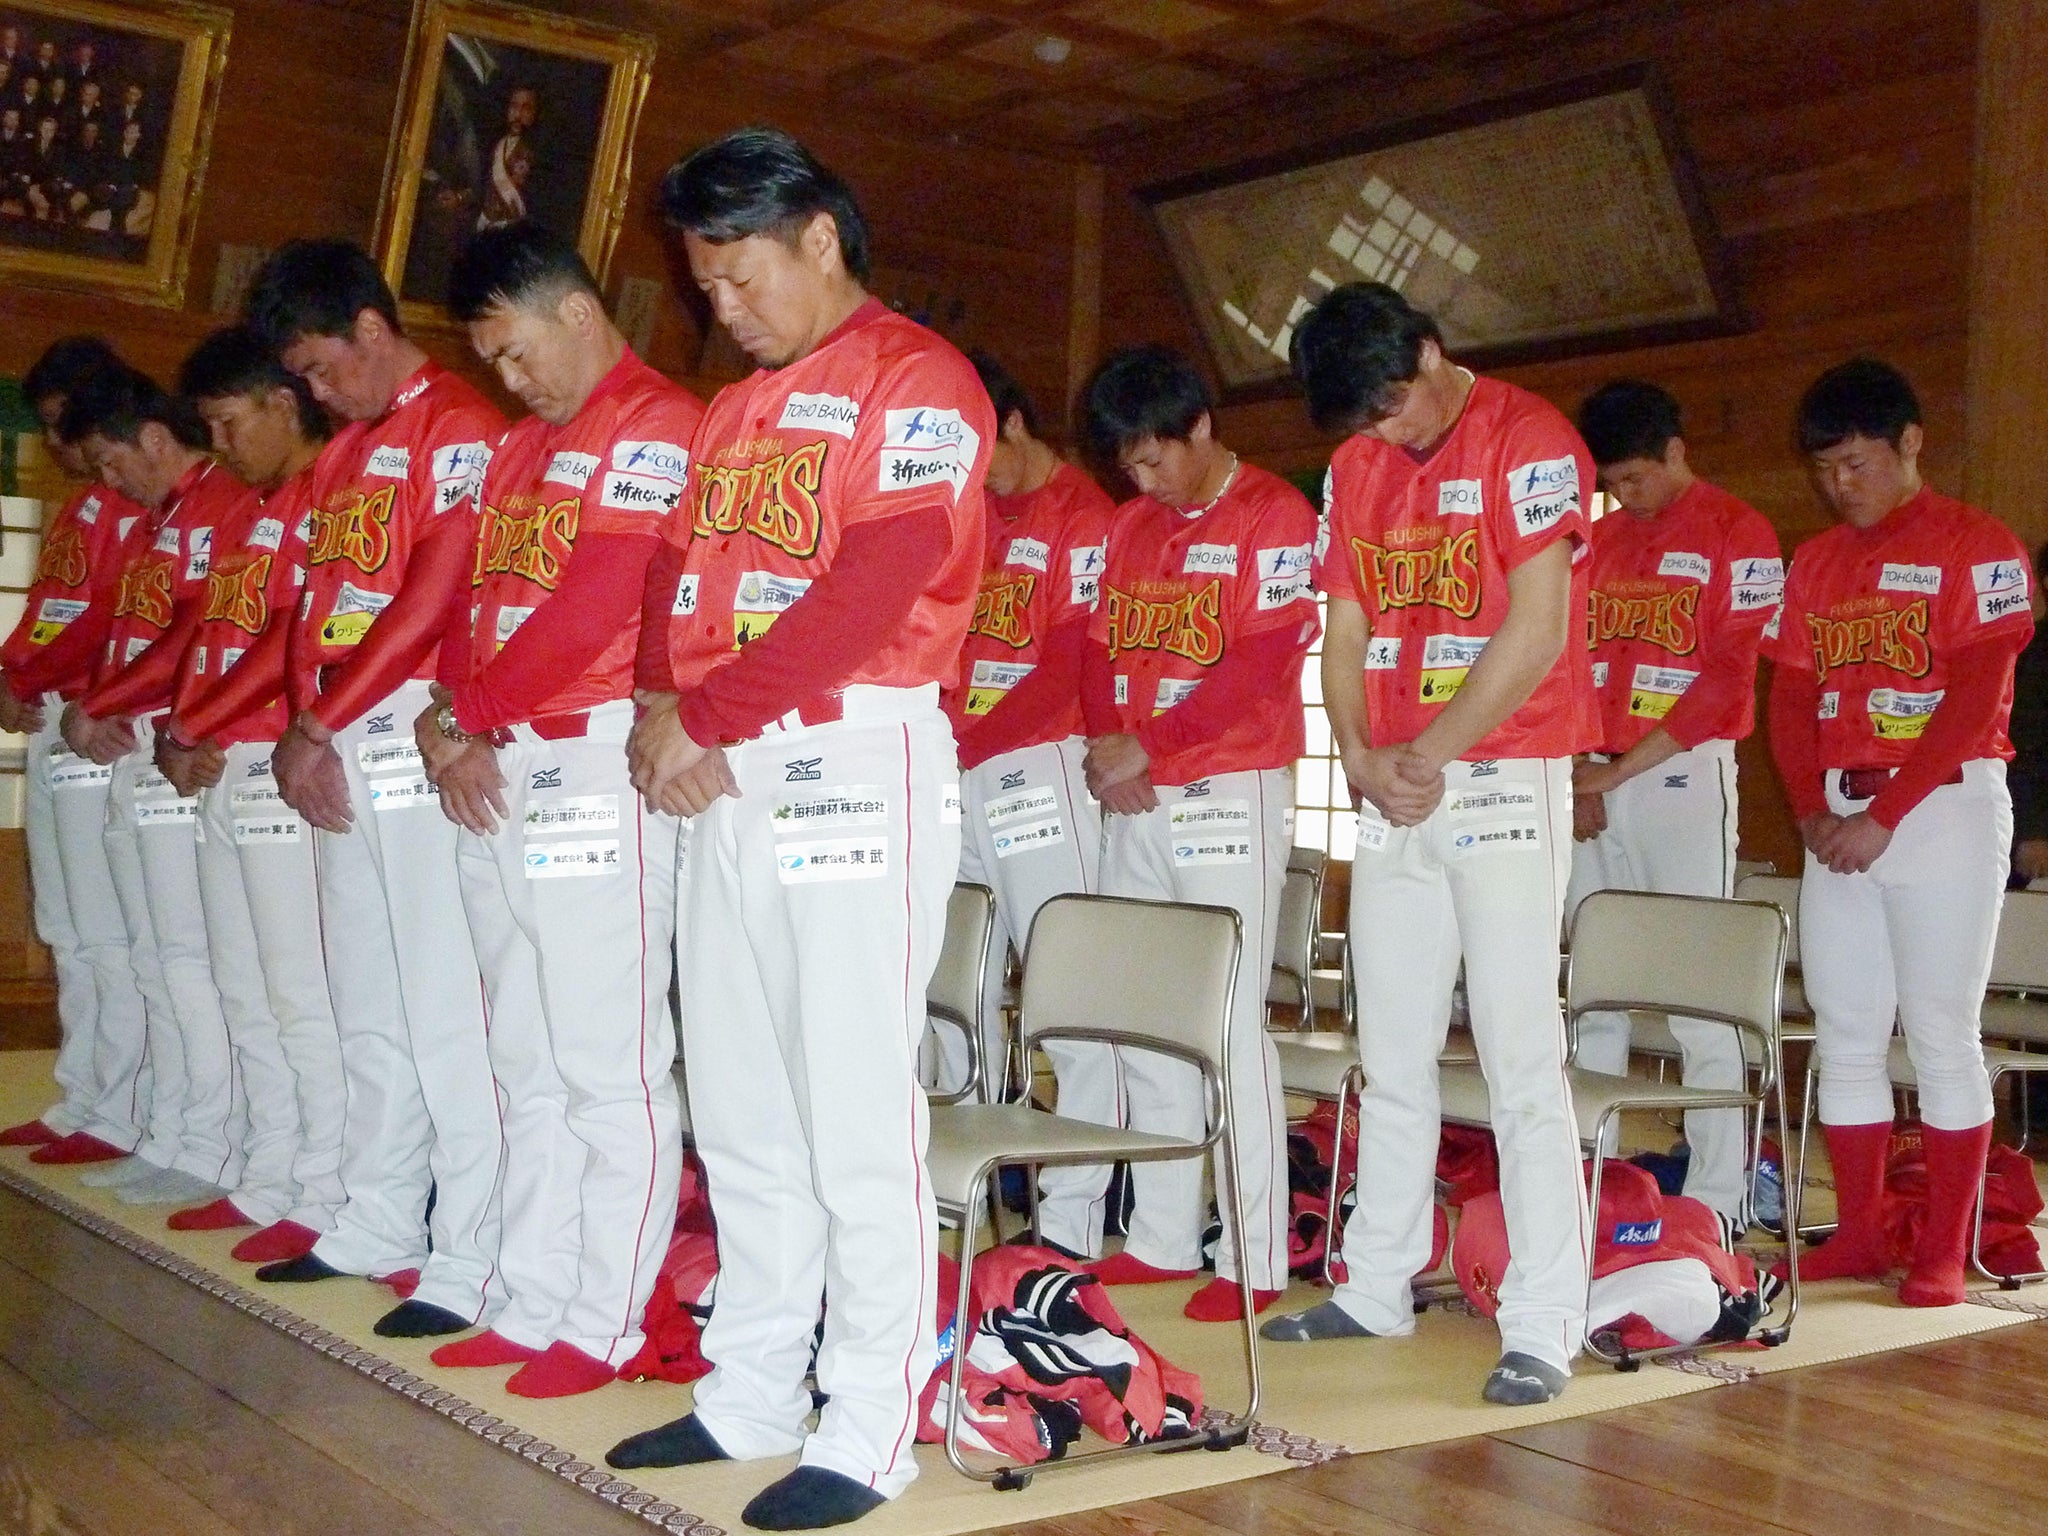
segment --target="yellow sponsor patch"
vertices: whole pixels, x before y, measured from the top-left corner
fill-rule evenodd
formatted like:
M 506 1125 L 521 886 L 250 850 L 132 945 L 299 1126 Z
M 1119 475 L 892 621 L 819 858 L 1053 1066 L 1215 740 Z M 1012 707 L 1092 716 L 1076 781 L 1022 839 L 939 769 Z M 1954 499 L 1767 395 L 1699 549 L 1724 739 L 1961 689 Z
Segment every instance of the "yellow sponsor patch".
M 321 641 L 324 645 L 339 646 L 357 645 L 368 632 L 378 615 L 369 612 L 335 613 L 324 621 L 320 630 Z

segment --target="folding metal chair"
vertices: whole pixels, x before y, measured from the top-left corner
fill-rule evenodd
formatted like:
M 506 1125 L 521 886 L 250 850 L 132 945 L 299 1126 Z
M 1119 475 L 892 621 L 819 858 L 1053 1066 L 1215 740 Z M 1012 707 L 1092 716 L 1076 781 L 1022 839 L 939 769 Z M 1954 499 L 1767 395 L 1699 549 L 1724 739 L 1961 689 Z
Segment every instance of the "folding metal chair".
M 1267 993 L 1268 1006 L 1293 1006 L 1299 1009 L 1298 1029 L 1306 1031 L 1314 1028 L 1313 978 L 1327 856 L 1318 849 L 1296 847 L 1291 850 L 1280 897 L 1275 956 Z

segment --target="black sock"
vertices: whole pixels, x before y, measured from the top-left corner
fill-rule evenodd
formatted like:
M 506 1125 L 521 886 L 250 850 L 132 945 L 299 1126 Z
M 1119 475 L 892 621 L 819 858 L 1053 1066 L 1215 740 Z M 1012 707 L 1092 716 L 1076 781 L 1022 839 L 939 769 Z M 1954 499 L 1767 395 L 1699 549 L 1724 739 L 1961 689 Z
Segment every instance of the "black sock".
M 398 1338 L 420 1338 L 456 1333 L 474 1326 L 473 1321 L 438 1306 L 416 1300 L 404 1301 L 377 1321 L 373 1330 L 378 1336 Z
M 839 1525 L 855 1521 L 886 1501 L 880 1493 L 840 1473 L 816 1466 L 801 1466 L 761 1491 L 744 1508 L 741 1518 L 746 1525 L 765 1530 L 807 1530 Z
M 623 1440 L 606 1453 L 607 1464 L 618 1469 L 675 1466 L 730 1459 L 693 1413 Z
M 313 1282 L 337 1277 L 345 1273 L 327 1264 L 310 1252 L 297 1258 L 272 1263 L 256 1269 L 256 1277 L 259 1281 L 292 1283 Z

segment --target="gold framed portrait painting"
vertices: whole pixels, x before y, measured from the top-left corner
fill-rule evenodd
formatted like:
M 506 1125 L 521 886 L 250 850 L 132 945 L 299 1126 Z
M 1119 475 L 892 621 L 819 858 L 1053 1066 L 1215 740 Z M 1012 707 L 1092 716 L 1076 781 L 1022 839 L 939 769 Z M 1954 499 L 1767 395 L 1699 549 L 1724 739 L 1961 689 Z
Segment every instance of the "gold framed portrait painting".
M 223 8 L 172 1 L 144 6 L 81 0 L 0 0 L 0 280 L 105 291 L 125 299 L 174 307 L 182 304 L 196 214 L 227 53 L 232 13 Z
M 446 324 L 447 275 L 465 243 L 481 230 L 530 219 L 572 238 L 601 283 L 625 214 L 633 135 L 648 85 L 656 45 L 650 37 L 485 0 L 417 0 L 380 205 L 376 254 L 408 324 Z

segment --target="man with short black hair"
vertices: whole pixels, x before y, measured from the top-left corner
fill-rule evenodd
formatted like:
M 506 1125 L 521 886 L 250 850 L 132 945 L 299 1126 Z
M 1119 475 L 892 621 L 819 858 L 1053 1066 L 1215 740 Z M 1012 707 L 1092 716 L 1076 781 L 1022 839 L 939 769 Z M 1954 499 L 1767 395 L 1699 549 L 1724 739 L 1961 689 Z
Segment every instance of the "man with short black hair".
M 1760 513 L 1692 472 L 1677 400 L 1656 385 L 1622 379 L 1599 388 L 1580 407 L 1579 424 L 1603 486 L 1620 506 L 1594 525 L 1591 549 L 1591 658 L 1601 743 L 1574 771 L 1575 848 L 1566 904 L 1568 919 L 1587 894 L 1609 888 L 1726 898 L 1732 895 L 1738 828 L 1735 742 L 1754 729 L 1756 649 L 1783 592 L 1783 567 L 1775 531 Z M 1721 1109 L 1687 1113 L 1685 1193 L 1710 1206 L 1734 1235 L 1746 1228 L 1749 1214 L 1743 1112 Z M 1682 1052 L 1686 1086 L 1739 1090 L 1745 1080 L 1741 1041 L 1729 1025 L 1675 1016 L 1669 1022 Z M 1579 1019 L 1576 1064 L 1595 1071 L 1626 1075 L 1632 1027 L 1627 1013 L 1599 1012 Z
M 1799 914 L 1804 985 L 1816 1019 L 1820 1111 L 1835 1180 L 1839 1227 L 1824 1245 L 1800 1258 L 1801 1278 L 1879 1277 L 1889 1269 L 1884 1190 L 1894 1104 L 1888 1052 L 1895 1024 L 1903 1031 L 1916 1078 L 1927 1169 L 1927 1207 L 1900 1300 L 1908 1306 L 1949 1306 L 1965 1300 L 1965 1267 L 1994 1111 L 1978 1026 L 2009 865 L 2013 813 L 2006 783 L 2014 659 L 2033 634 L 2028 561 L 2015 536 L 1994 518 L 1926 487 L 1917 462 L 1925 442 L 1918 400 L 1903 374 L 1881 361 L 1860 357 L 1822 374 L 1800 402 L 1796 435 L 1820 495 L 1841 522 L 1798 548 L 1769 640 L 1776 665 L 1769 707 L 1772 748 L 1807 851 Z
M 1361 801 L 1349 927 L 1362 1011 L 1358 1208 L 1343 1234 L 1348 1278 L 1322 1306 L 1266 1324 L 1265 1337 L 1286 1341 L 1412 1333 L 1411 1282 L 1431 1254 L 1432 1170 L 1439 1129 L 1437 1068 L 1461 961 L 1501 1159 L 1504 1208 L 1514 1262 L 1501 1287 L 1502 1356 L 1482 1389 L 1487 1401 L 1518 1406 L 1558 1397 L 1584 1340 L 1590 1242 L 1557 988 L 1560 925 L 1571 849 L 1571 757 L 1592 745 L 1593 695 L 1584 635 L 1591 462 L 1568 421 L 1538 397 L 1453 364 L 1435 321 L 1386 284 L 1354 282 L 1331 291 L 1294 333 L 1292 363 L 1318 427 L 1350 433 L 1334 455 L 1325 491 L 1323 696 L 1348 783 Z
M 1288 1222 L 1280 1075 L 1263 1017 L 1294 820 L 1293 764 L 1305 753 L 1301 663 L 1319 628 L 1310 575 L 1316 515 L 1304 496 L 1275 475 L 1242 461 L 1215 437 L 1210 390 L 1186 358 L 1164 347 L 1134 347 L 1111 356 L 1084 390 L 1087 432 L 1097 453 L 1116 462 L 1140 492 L 1115 511 L 1083 671 L 1087 782 L 1106 812 L 1102 872 L 1103 894 L 1231 907 L 1244 922 L 1232 1009 L 1229 1118 L 1239 1189 L 1231 1190 L 1229 1163 L 1215 1165 L 1219 1205 L 1240 1202 L 1248 1252 L 1238 1252 L 1233 1222 L 1225 1221 L 1216 1256 L 1217 1277 L 1186 1301 L 1185 1314 L 1199 1321 L 1228 1322 L 1270 1306 L 1287 1284 Z M 1133 1163 L 1133 1206 L 1124 1250 L 1090 1267 L 1108 1284 L 1191 1278 L 1199 1266 L 1204 1213 L 1199 1161 Z M 1118 1051 L 1129 1127 L 1199 1141 L 1206 1127 L 1199 1073 L 1189 1064 L 1154 1052 Z M 1098 1198 L 1110 1171 L 1094 1169 Z
M 131 931 L 147 925 L 154 936 L 155 974 L 137 973 L 146 999 L 158 992 L 148 1013 L 149 1122 L 134 1165 L 111 1174 L 119 1198 L 132 1203 L 207 1204 L 239 1178 L 244 1117 L 200 899 L 195 809 L 151 762 L 152 738 L 171 699 L 180 660 L 202 612 L 215 533 L 242 520 L 253 497 L 247 487 L 207 456 L 208 430 L 189 401 L 166 393 L 145 375 L 125 370 L 93 378 L 70 397 L 59 429 L 107 479 L 150 512 L 131 537 L 102 664 L 91 687 L 64 711 L 64 739 L 82 756 L 114 766 L 105 836 L 119 897 Z
M 702 1340 L 713 1371 L 695 1387 L 695 1413 L 613 1448 L 617 1467 L 801 1454 L 799 1466 L 751 1500 L 742 1518 L 761 1529 L 805 1529 L 856 1520 L 914 1480 L 919 1395 L 935 1364 L 936 1215 L 924 1160 L 929 1118 L 915 1062 L 960 849 L 957 766 L 939 689 L 953 683 L 977 585 L 992 408 L 968 361 L 944 341 L 868 296 L 866 226 L 848 187 L 786 133 L 751 128 L 703 147 L 668 173 L 661 203 L 720 322 L 762 369 L 718 395 L 698 432 L 688 488 L 649 576 L 640 672 L 647 710 L 629 743 L 636 787 L 663 809 L 692 817 L 683 885 L 682 1022 L 693 1133 L 707 1169 L 720 1246 L 720 1296 Z M 812 1433 L 808 1369 L 822 1299 L 827 1309 L 815 1380 L 827 1399 Z
M 151 934 L 130 934 L 116 893 L 103 834 L 112 770 L 71 753 L 60 735 L 62 708 L 88 687 L 117 600 L 123 540 L 143 511 L 92 473 L 81 452 L 56 431 L 69 396 L 97 375 L 123 367 L 108 343 L 96 336 L 74 336 L 53 343 L 23 377 L 23 394 L 42 422 L 44 450 L 69 478 L 86 482 L 48 521 L 21 620 L 0 650 L 0 728 L 26 734 L 24 817 L 36 932 L 52 950 L 60 1031 L 55 1077 L 63 1099 L 36 1119 L 0 1131 L 0 1145 L 31 1145 L 31 1159 L 44 1163 L 91 1163 L 120 1159 L 142 1140 L 136 1100 L 145 1024 L 131 946 L 154 947 Z
M 258 1279 L 308 1282 L 343 1273 L 378 1276 L 419 1268 L 418 1289 L 375 1325 L 386 1337 L 455 1333 L 486 1319 L 502 1303 L 496 1190 L 503 1145 L 479 979 L 456 876 L 454 826 L 441 814 L 406 726 L 428 703 L 441 635 L 474 565 L 474 490 L 504 421 L 476 390 L 433 361 L 402 331 L 394 298 L 370 255 L 346 240 L 289 242 L 260 269 L 249 298 L 250 325 L 326 408 L 347 421 L 309 494 L 312 518 L 306 591 L 294 623 L 267 631 L 258 649 L 282 648 L 289 721 L 271 761 L 281 796 L 317 828 L 322 932 L 349 1099 L 341 1165 L 345 1202 L 311 1253 L 260 1269 Z M 432 1189 L 431 1245 L 424 1212 Z
M 446 815 L 463 829 L 456 842 L 463 898 L 491 1010 L 490 1050 L 505 1107 L 500 1266 L 508 1299 L 486 1332 L 439 1347 L 440 1365 L 521 1365 L 505 1385 L 516 1396 L 553 1397 L 596 1389 L 642 1347 L 641 1319 L 666 1249 L 681 1171 L 680 1108 L 670 1070 L 677 1050 L 667 1002 L 675 919 L 676 823 L 635 794 L 624 757 L 646 570 L 682 489 L 701 404 L 637 358 L 606 314 L 597 285 L 570 242 L 528 223 L 478 233 L 451 270 L 450 307 L 478 353 L 533 413 L 508 431 L 482 480 L 475 586 L 457 595 L 432 701 L 415 722 L 416 739 Z

